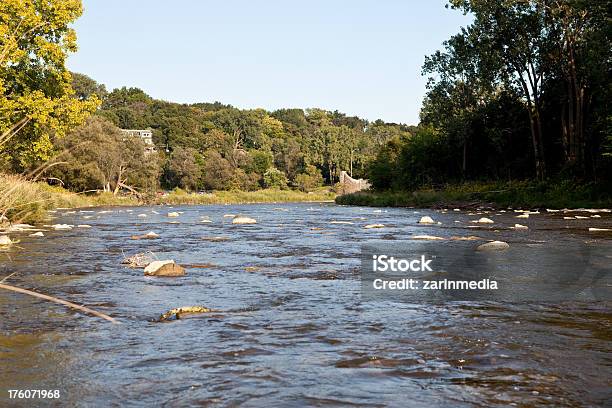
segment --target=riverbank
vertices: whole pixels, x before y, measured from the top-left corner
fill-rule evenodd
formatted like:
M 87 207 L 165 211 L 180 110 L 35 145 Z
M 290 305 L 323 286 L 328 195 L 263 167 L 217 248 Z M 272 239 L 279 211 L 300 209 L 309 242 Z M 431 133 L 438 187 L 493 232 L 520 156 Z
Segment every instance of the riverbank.
M 168 204 L 172 205 L 189 204 L 199 205 L 210 204 L 235 204 L 258 203 L 291 202 L 310 202 L 333 201 L 336 195 L 328 188 L 322 188 L 310 193 L 291 190 L 284 190 L 266 189 L 254 191 L 217 191 L 205 194 L 189 193 L 179 190 L 144 201 L 132 196 L 114 195 L 108 192 L 104 192 L 88 194 L 74 193 L 60 187 L 52 186 L 42 182 L 32 182 L 15 175 L 0 175 L 0 213 L 13 222 L 20 222 L 33 223 L 40 222 L 47 218 L 47 210 L 58 208 L 67 208 L 109 206 L 131 206 L 157 204 Z
M 338 196 L 335 201 L 341 205 L 354 205 L 380 207 L 408 207 L 437 208 L 441 207 L 468 208 L 480 207 L 484 206 L 498 208 L 504 207 L 527 208 L 612 208 L 612 187 L 596 184 L 579 184 L 568 181 L 539 183 L 530 181 L 519 182 L 491 183 L 466 183 L 458 185 L 449 185 L 439 189 L 427 189 L 415 191 L 388 191 L 376 192 L 370 191 Z

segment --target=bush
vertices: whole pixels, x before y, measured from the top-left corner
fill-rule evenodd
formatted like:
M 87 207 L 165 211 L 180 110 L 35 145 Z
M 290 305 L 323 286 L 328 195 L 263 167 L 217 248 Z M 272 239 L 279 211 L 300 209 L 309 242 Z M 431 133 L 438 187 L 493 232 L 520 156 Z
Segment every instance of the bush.
M 272 188 L 287 189 L 287 178 L 283 172 L 271 166 L 264 174 L 264 186 L 267 188 Z
M 297 175 L 295 179 L 295 183 L 298 189 L 305 192 L 313 190 L 323 185 L 323 178 L 321 173 L 319 169 L 312 165 L 308 165 L 305 172 Z

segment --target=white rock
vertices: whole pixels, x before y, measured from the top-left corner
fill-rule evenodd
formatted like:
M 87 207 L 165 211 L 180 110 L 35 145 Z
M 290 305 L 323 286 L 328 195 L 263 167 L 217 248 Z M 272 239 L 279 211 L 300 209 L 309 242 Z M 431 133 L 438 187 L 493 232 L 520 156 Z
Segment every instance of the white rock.
M 0 235 L 0 246 L 8 246 L 14 243 L 12 241 L 8 236 L 4 235 Z
M 201 222 L 204 223 L 211 223 L 213 222 L 209 219 L 203 218 L 205 219 L 201 219 Z
M 92 228 L 91 225 L 83 224 L 79 224 L 81 225 L 77 225 L 77 228 Z
M 142 218 L 146 218 L 147 216 L 147 214 L 141 213 L 142 214 L 138 214 L 137 217 Z
M 478 220 L 472 222 L 487 224 L 492 224 L 495 222 L 489 218 L 483 217 Z
M 410 238 L 417 240 L 444 240 L 444 238 L 435 236 L 427 235 L 415 235 L 417 236 L 413 236 Z
M 156 238 L 160 236 L 156 233 L 152 231 L 151 231 L 144 235 L 149 238 Z
M 169 217 L 179 217 L 179 213 L 177 212 L 170 212 L 166 215 Z
M 364 226 L 365 229 L 382 228 L 386 227 L 383 225 L 385 224 L 369 224 Z
M 524 213 L 515 217 L 516 218 L 522 218 L 524 219 L 529 218 L 529 213 Z
M 462 211 L 458 208 L 456 208 L 454 209 L 452 210 L 456 212 Z
M 479 245 L 476 249 L 479 251 L 496 251 L 505 250 L 509 248 L 509 244 L 505 242 L 501 241 L 494 241 Z
M 66 224 L 54 224 L 50 226 L 55 230 L 70 230 L 74 227 L 72 225 Z
M 562 218 L 565 220 L 574 220 L 575 218 L 576 217 L 566 216 Z
M 547 212 L 554 213 L 558 212 L 561 210 L 555 209 L 546 209 Z
M 433 219 L 431 217 L 427 216 L 423 216 L 419 221 L 420 224 L 433 224 L 435 223 Z
M 31 237 L 44 237 L 44 236 L 43 232 L 39 232 L 41 231 L 28 235 Z
M 149 264 L 144 268 L 144 272 L 145 274 L 152 273 L 159 269 L 160 268 L 164 265 L 169 264 L 173 264 L 176 262 L 173 260 L 162 260 L 158 261 L 154 261 Z
M 597 232 L 612 231 L 612 229 L 606 228 L 596 228 L 592 227 L 588 229 L 590 230 L 588 231 L 593 232 Z
M 577 219 L 587 219 L 590 217 L 582 216 L 578 216 L 578 215 L 574 217 Z
M 514 227 L 514 229 L 528 229 L 528 226 L 523 225 L 519 224 L 515 224 Z
M 341 224 L 352 225 L 353 223 L 354 222 L 346 221 L 331 221 L 330 224 Z
M 591 218 L 601 218 L 601 216 L 597 214 L 596 215 L 592 215 Z
M 255 224 L 258 222 L 254 219 L 249 217 L 241 216 L 237 216 L 233 218 L 232 223 L 233 224 Z
M 233 218 L 237 216 L 234 214 L 224 214 L 223 217 L 226 218 Z

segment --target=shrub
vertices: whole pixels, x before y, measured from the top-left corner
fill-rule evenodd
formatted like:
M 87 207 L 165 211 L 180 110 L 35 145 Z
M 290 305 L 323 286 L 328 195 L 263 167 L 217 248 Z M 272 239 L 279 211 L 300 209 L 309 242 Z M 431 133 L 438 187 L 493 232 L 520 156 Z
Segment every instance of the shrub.
M 295 183 L 298 189 L 305 192 L 313 190 L 323 185 L 323 178 L 321 173 L 319 169 L 312 165 L 308 165 L 304 173 L 298 174 L 295 179 Z
M 281 171 L 271 166 L 264 174 L 264 186 L 267 188 L 272 188 L 287 189 L 287 178 L 285 174 Z

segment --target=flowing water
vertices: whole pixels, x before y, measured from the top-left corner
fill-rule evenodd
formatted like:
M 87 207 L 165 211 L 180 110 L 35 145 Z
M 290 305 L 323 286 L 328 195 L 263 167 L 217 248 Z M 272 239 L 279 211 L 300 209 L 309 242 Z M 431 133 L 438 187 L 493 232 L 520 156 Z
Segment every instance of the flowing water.
M 22 233 L 20 243 L 1 254 L 0 278 L 16 271 L 5 283 L 35 290 L 79 303 L 116 317 L 123 323 L 117 325 L 21 294 L 0 291 L 0 404 L 17 405 L 18 400 L 8 400 L 8 389 L 59 389 L 60 400 L 21 401 L 22 406 L 45 405 L 146 406 L 377 406 L 605 406 L 612 399 L 612 316 L 609 302 L 569 302 L 561 304 L 451 302 L 443 304 L 414 304 L 360 299 L 360 244 L 373 240 L 408 241 L 412 235 L 469 236 L 503 240 L 519 251 L 568 246 L 574 242 L 612 249 L 610 233 L 589 233 L 587 226 L 611 227 L 612 214 L 601 212 L 601 218 L 563 220 L 563 213 L 533 215 L 527 220 L 516 220 L 512 212 L 476 215 L 452 211 L 444 213 L 429 210 L 344 207 L 327 204 L 260 204 L 254 205 L 112 208 L 56 212 L 54 223 L 89 224 L 92 228 L 45 232 L 45 238 L 31 238 Z M 130 269 L 120 263 L 124 256 L 151 250 L 160 259 L 174 259 L 180 264 L 189 264 L 185 278 L 144 277 L 142 269 Z M 161 323 L 154 320 L 167 310 L 185 305 L 203 305 L 217 312 Z M 225 214 L 243 214 L 258 219 L 255 225 L 233 225 Z M 468 222 L 483 216 L 494 218 L 496 224 L 477 228 Z M 155 230 L 162 238 L 154 240 L 134 240 L 129 237 Z M 430 215 L 443 225 L 423 226 L 416 223 L 422 215 Z M 517 221 L 531 226 L 527 233 L 507 229 Z M 383 223 L 386 228 L 364 229 L 364 224 Z M 168 211 L 183 212 L 178 218 L 166 217 Z M 612 258 L 601 259 L 609 268 Z

